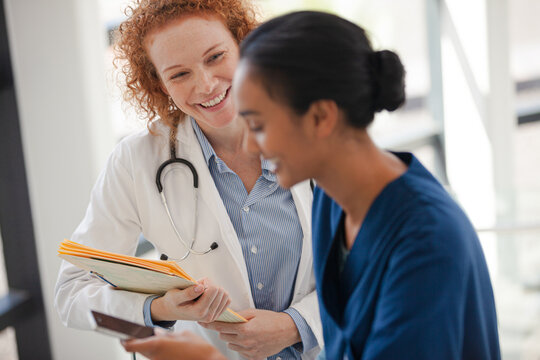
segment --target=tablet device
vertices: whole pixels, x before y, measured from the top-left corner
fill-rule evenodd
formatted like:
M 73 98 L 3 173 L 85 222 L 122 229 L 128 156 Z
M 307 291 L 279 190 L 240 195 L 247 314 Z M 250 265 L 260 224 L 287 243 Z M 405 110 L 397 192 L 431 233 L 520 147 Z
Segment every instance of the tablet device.
M 92 310 L 90 318 L 93 324 L 93 329 L 99 332 L 122 339 L 135 338 L 145 338 L 154 335 L 154 328 L 142 325 L 141 325 Z

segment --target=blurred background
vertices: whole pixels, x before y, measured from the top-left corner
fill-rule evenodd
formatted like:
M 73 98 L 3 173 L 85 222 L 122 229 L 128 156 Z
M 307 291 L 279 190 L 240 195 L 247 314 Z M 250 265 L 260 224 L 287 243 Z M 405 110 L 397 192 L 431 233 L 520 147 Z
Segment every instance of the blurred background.
M 479 234 L 489 266 L 495 292 L 503 359 L 540 359 L 540 23 L 540 0 L 529 0 L 254 0 L 260 9 L 261 19 L 298 9 L 315 9 L 333 12 L 354 21 L 368 30 L 375 48 L 393 50 L 399 54 L 407 71 L 407 104 L 396 113 L 380 113 L 370 130 L 380 146 L 390 149 L 413 151 L 438 178 L 467 212 Z M 0 101 L 2 125 L 0 145 L 0 359 L 129 359 L 117 340 L 98 334 L 65 328 L 60 322 L 53 305 L 54 286 L 60 261 L 56 254 L 59 241 L 70 236 L 84 214 L 93 183 L 116 142 L 124 136 L 145 126 L 122 101 L 112 64 L 111 33 L 124 17 L 123 11 L 129 0 L 2 0 L 0 12 Z

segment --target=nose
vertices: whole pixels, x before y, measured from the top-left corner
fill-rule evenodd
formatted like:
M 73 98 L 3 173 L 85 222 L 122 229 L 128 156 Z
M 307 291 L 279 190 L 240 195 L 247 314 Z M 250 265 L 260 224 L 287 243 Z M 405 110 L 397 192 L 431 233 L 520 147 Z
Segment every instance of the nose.
M 196 84 L 198 91 L 202 94 L 211 94 L 215 89 L 218 83 L 218 79 L 214 75 L 212 72 L 206 69 L 201 69 L 197 78 L 197 84 Z

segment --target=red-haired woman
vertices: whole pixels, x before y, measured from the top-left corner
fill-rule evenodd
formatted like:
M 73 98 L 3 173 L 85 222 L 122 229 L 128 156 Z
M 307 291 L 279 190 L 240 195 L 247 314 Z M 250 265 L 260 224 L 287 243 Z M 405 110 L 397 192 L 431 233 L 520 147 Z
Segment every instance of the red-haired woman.
M 130 9 L 129 18 L 119 26 L 116 46 L 117 62 L 125 76 L 126 86 L 125 97 L 133 103 L 148 120 L 148 129 L 123 139 L 113 152 L 93 191 L 86 215 L 71 239 L 96 248 L 130 255 L 134 254 L 140 233 L 154 245 L 158 252 L 176 261 L 194 278 L 203 279 L 199 285 L 183 290 L 171 290 L 161 297 L 112 289 L 88 273 L 64 262 L 56 285 L 56 307 L 65 325 L 88 329 L 87 313 L 92 309 L 137 322 L 168 327 L 191 329 L 217 347 L 227 357 L 299 359 L 316 357 L 322 337 L 313 277 L 310 220 L 312 192 L 307 181 L 289 190 L 279 187 L 269 161 L 241 150 L 246 125 L 238 117 L 231 91 L 232 78 L 239 59 L 239 42 L 256 26 L 254 11 L 241 0 L 140 0 Z M 228 328 L 227 333 L 219 333 L 199 325 L 214 322 L 228 306 L 245 317 L 249 321 Z M 156 176 L 160 165 L 167 161 L 171 162 Z

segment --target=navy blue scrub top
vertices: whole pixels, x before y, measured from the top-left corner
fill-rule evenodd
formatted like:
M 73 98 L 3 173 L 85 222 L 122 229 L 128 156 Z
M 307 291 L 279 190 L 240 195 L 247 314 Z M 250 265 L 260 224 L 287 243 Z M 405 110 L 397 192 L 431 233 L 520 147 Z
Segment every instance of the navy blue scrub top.
M 468 218 L 437 181 L 411 153 L 395 153 L 409 168 L 403 175 L 386 186 L 373 203 L 368 212 L 344 265 L 342 277 L 339 270 L 339 244 L 335 239 L 338 227 L 344 215 L 341 207 L 319 188 L 314 191 L 313 220 L 314 264 L 325 345 L 326 357 L 330 359 L 472 359 L 500 359 L 500 355 L 495 304 L 488 270 L 480 243 Z

